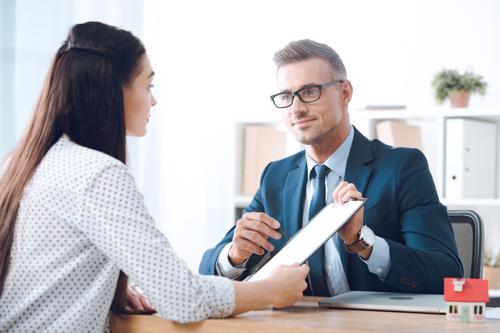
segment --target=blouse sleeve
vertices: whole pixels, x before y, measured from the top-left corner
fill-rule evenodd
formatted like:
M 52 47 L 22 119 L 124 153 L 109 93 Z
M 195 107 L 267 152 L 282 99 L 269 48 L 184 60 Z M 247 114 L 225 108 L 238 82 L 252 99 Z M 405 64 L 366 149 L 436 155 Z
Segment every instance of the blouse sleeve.
M 135 182 L 125 165 L 114 165 L 106 168 L 100 172 L 85 190 L 82 208 L 82 215 L 77 224 L 77 228 L 120 269 L 144 290 L 152 304 L 163 318 L 183 323 L 205 319 L 209 317 L 225 317 L 231 314 L 235 305 L 234 286 L 230 280 L 215 276 L 201 276 L 193 273 L 175 253 L 167 239 L 156 227 L 144 204 L 143 196 L 135 186 Z

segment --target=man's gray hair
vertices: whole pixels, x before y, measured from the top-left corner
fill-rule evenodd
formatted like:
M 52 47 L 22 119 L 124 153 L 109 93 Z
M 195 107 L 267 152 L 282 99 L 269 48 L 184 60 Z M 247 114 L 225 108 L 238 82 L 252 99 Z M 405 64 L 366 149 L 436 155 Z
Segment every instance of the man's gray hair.
M 325 44 L 316 42 L 309 39 L 302 39 L 304 40 L 293 41 L 275 53 L 273 59 L 278 69 L 282 66 L 293 63 L 314 58 L 320 58 L 328 62 L 332 68 L 334 74 L 340 76 L 334 79 L 347 80 L 347 75 L 345 67 L 338 53 L 329 46 Z

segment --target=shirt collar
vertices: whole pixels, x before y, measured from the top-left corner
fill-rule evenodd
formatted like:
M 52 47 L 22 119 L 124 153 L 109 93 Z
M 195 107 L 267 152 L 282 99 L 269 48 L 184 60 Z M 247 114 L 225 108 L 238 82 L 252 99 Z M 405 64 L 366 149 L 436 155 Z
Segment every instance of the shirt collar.
M 354 131 L 351 125 L 349 133 L 347 137 L 344 141 L 329 157 L 324 163 L 330 170 L 334 172 L 343 179 L 345 176 L 345 172 L 348 158 L 351 148 L 354 136 Z M 306 150 L 305 152 L 308 171 L 308 175 L 310 176 L 312 170 L 318 163 L 308 155 Z

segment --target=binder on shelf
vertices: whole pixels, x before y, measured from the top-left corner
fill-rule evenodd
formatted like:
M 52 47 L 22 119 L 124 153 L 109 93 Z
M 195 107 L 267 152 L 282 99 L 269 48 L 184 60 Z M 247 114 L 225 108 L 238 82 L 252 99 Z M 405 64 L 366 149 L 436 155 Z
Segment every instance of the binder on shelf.
M 496 124 L 491 122 L 460 118 L 446 119 L 445 165 L 445 192 L 446 198 L 452 199 L 473 198 L 495 198 L 496 174 L 496 153 L 497 131 Z
M 242 182 L 242 195 L 247 196 L 253 196 L 258 189 L 260 178 L 262 172 L 269 162 L 285 157 L 287 145 L 287 133 L 271 126 L 257 125 L 246 125 L 244 131 L 244 156 Z
M 421 131 L 420 127 L 408 124 L 403 121 L 393 120 L 385 120 L 387 121 L 382 121 L 376 124 L 376 135 L 378 139 L 387 144 L 396 147 L 401 147 L 416 148 L 423 151 L 422 146 L 422 138 Z

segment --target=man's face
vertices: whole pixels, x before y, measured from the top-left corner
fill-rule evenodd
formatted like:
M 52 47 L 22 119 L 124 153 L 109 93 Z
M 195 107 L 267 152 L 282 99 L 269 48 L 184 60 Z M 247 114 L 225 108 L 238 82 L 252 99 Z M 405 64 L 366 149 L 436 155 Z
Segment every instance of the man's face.
M 283 117 L 287 126 L 299 142 L 308 145 L 313 145 L 318 144 L 335 136 L 335 130 L 340 126 L 349 126 L 349 121 L 347 111 L 347 106 L 350 100 L 352 93 L 351 84 L 347 81 L 343 83 L 338 83 L 322 89 L 320 100 L 308 103 L 302 102 L 296 95 L 293 101 L 293 104 L 283 110 Z M 339 79 L 334 73 L 328 62 L 319 58 L 314 58 L 285 65 L 279 68 L 277 75 L 278 92 L 293 92 L 307 86 L 322 84 Z

